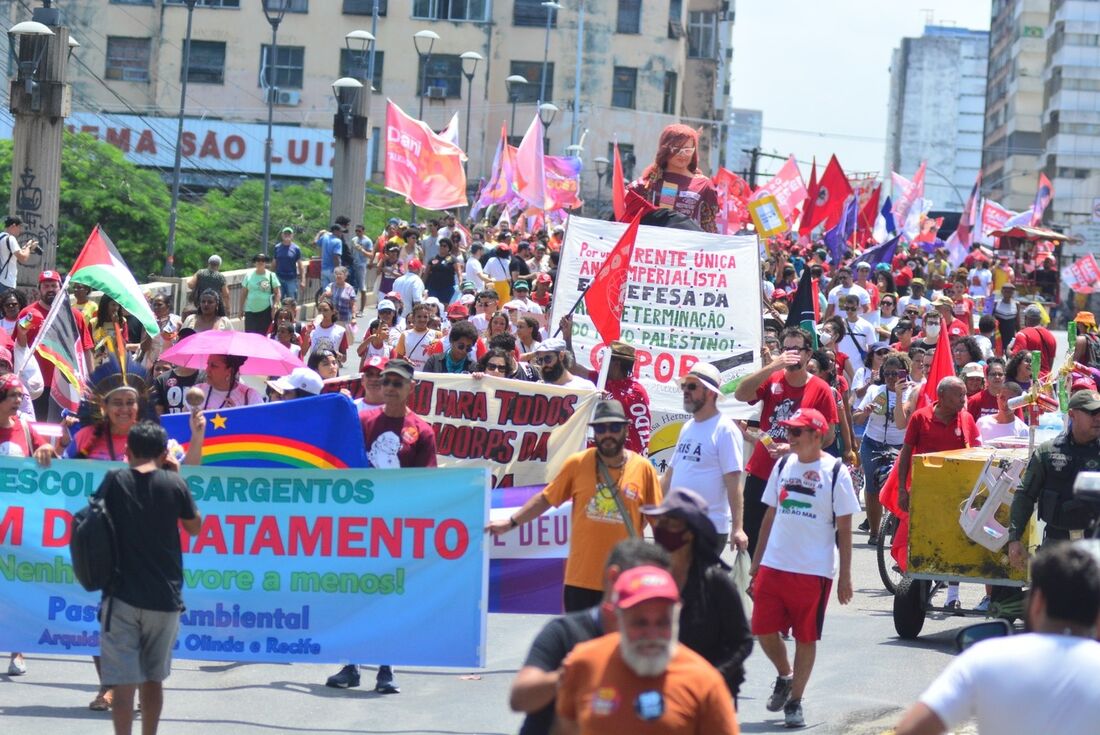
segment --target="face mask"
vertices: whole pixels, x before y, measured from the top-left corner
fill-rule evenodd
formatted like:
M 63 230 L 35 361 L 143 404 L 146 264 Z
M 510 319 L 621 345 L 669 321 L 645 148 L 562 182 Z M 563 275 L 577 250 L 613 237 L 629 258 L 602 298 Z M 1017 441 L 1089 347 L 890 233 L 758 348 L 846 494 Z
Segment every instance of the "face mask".
M 684 531 L 674 532 L 666 528 L 658 526 L 653 528 L 654 539 L 656 543 L 664 548 L 670 553 L 678 550 L 684 546 L 688 541 L 685 537 L 686 533 Z
M 833 340 L 833 336 L 831 332 L 826 331 L 819 334 L 819 340 L 822 345 L 827 345 L 831 344 Z
M 940 330 L 940 324 L 928 324 L 925 330 L 927 336 L 934 338 L 938 337 Z

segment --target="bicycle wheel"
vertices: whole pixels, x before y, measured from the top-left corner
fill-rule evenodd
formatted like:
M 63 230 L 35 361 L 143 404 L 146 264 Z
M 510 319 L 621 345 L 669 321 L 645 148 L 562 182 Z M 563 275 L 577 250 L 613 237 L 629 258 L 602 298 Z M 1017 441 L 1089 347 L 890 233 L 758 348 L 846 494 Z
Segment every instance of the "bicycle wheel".
M 884 509 L 876 549 L 877 560 L 880 577 L 887 591 L 895 593 L 898 585 L 904 576 L 898 568 L 890 552 L 891 546 L 899 524 L 898 518 L 888 510 Z

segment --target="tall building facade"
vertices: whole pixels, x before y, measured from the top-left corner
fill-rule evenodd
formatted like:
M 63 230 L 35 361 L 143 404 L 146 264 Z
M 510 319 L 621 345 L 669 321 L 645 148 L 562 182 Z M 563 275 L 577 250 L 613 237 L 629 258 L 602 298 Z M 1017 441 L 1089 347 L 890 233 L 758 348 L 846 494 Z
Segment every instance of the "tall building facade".
M 1046 54 L 1045 38 L 1050 6 L 1049 0 L 993 0 L 989 48 L 989 62 L 982 158 L 984 195 L 1013 211 L 1021 211 L 1030 206 L 1034 198 L 1042 151 L 1043 76 Z
M 983 31 L 929 25 L 920 38 L 905 38 L 892 55 L 885 169 L 911 177 L 922 161 L 926 161 L 925 195 L 937 210 L 962 210 L 982 163 L 983 120 L 986 102 L 986 74 L 989 34 Z
M 636 0 L 561 0 L 559 9 L 539 0 L 262 0 L 288 4 L 275 48 L 260 0 L 199 0 L 194 13 L 187 95 L 187 131 L 184 168 L 194 186 L 209 180 L 225 184 L 262 172 L 267 113 L 266 69 L 275 82 L 274 174 L 279 178 L 313 178 L 329 169 L 336 102 L 330 84 L 351 71 L 344 35 L 356 29 L 372 30 L 377 38 L 370 109 L 372 174 L 380 180 L 384 147 L 380 143 L 388 99 L 440 130 L 457 112 L 462 145 L 469 135 L 469 182 L 489 175 L 502 124 L 509 125 L 509 135 L 521 136 L 543 101 L 558 107 L 547 130 L 548 150 L 558 155 L 583 142 L 582 188 L 590 194 L 597 188 L 592 158 L 607 155 L 614 140 L 635 165 L 635 175 L 655 156 L 658 136 L 666 124 L 681 121 L 703 130 L 700 155 L 708 174 L 721 163 L 727 120 L 734 12 L 730 0 L 669 0 L 660 4 Z M 70 65 L 74 114 L 69 123 L 117 144 L 139 163 L 162 167 L 174 144 L 187 11 L 182 0 L 71 0 L 63 5 L 64 21 L 80 44 Z M 428 58 L 417 53 L 412 34 L 425 29 L 439 34 Z M 471 80 L 464 76 L 461 55 L 470 50 L 483 56 Z M 26 10 L 17 3 L 9 3 L 10 23 L 25 20 Z M 527 83 L 507 83 L 509 77 L 522 76 Z

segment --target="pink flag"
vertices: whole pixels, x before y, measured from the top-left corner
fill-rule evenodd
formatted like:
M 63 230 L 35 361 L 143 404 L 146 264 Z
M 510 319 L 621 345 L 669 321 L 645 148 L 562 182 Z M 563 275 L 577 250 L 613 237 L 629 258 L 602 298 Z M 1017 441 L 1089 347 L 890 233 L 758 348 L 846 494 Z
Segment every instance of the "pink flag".
M 471 213 L 471 217 L 476 218 L 480 211 L 492 205 L 505 203 L 511 200 L 514 196 L 513 186 L 514 182 L 514 148 L 507 144 L 506 127 L 502 124 L 500 141 L 495 155 L 490 179 L 483 188 Z
M 1006 209 L 997 203 L 987 199 L 982 202 L 981 223 L 981 234 L 983 239 L 988 237 L 989 233 L 1002 228 L 1016 213 Z
M 724 168 L 720 168 L 713 178 L 713 183 L 717 191 L 719 206 L 716 220 L 718 225 L 719 231 L 725 234 L 733 234 L 740 230 L 750 218 L 747 206 L 747 202 L 751 194 L 751 187 L 740 176 Z
M 912 181 L 906 182 L 904 178 L 892 173 L 895 183 L 895 197 L 893 209 L 896 223 L 903 223 L 907 220 L 911 209 L 924 195 L 924 182 L 926 166 L 926 162 L 922 161 Z M 896 187 L 898 180 L 907 184 L 899 191 Z
M 466 206 L 466 177 L 463 169 L 464 153 L 459 147 L 435 134 L 425 123 L 410 117 L 395 104 L 387 100 L 385 185 L 386 189 L 405 196 L 412 203 L 426 209 L 438 210 Z
M 581 160 L 573 156 L 564 157 L 554 156 L 545 156 L 544 160 L 547 192 L 547 196 L 553 201 L 553 209 L 571 209 L 579 207 L 583 204 L 579 197 L 579 181 L 581 166 Z
M 783 217 L 791 224 L 793 211 L 807 198 L 807 191 L 796 160 L 792 155 L 771 180 L 756 190 L 750 199 L 754 200 L 769 194 L 775 197 Z
M 1075 293 L 1090 294 L 1100 290 L 1100 267 L 1092 253 L 1080 258 L 1062 269 L 1062 279 Z
M 515 161 L 515 182 L 518 195 L 533 206 L 542 210 L 554 208 L 554 202 L 547 194 L 544 147 L 544 132 L 539 116 L 535 115 L 516 152 Z

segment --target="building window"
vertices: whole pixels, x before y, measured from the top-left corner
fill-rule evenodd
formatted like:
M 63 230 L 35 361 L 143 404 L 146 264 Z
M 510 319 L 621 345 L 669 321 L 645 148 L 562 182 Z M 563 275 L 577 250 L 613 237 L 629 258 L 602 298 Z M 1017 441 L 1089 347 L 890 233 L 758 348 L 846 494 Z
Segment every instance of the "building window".
M 110 0 L 111 4 L 120 4 L 141 5 L 145 5 L 149 6 L 153 5 L 153 0 Z
M 240 5 L 240 0 L 197 0 L 196 5 L 200 7 L 223 8 L 230 8 L 239 9 Z M 166 5 L 185 5 L 185 0 L 164 0 Z
M 665 76 L 662 108 L 663 114 L 676 115 L 676 98 L 677 92 L 678 76 L 676 72 L 666 71 Z
M 615 66 L 613 72 L 612 107 L 634 109 L 636 105 L 637 68 Z
M 352 56 L 352 52 L 345 48 L 340 50 L 340 71 L 339 75 L 343 77 L 366 78 L 368 69 L 366 68 L 360 70 L 354 69 L 351 62 Z M 372 85 L 376 91 L 381 92 L 382 87 L 384 60 L 384 51 L 376 50 L 374 56 L 374 72 L 372 81 Z M 369 63 L 369 53 L 368 55 L 368 65 Z
M 387 0 L 343 0 L 342 12 L 345 14 L 364 15 L 372 16 L 374 3 L 377 1 L 379 8 L 379 16 L 385 16 L 387 13 Z
M 716 54 L 716 28 L 717 20 L 715 12 L 689 11 L 688 16 L 688 58 L 714 58 Z
M 222 42 L 192 40 L 190 46 L 190 55 L 187 72 L 187 81 L 191 83 L 224 84 L 224 75 L 226 44 Z M 183 75 L 182 62 L 181 64 L 181 80 Z M 181 44 L 181 63 L 183 53 Z
M 557 11 L 542 6 L 542 0 L 514 0 L 514 11 L 513 22 L 514 26 L 542 27 L 546 25 L 548 11 L 550 16 L 550 27 L 557 28 Z
M 418 77 L 421 95 L 427 95 L 430 99 L 461 98 L 462 65 L 460 55 L 433 54 L 425 72 L 424 60 L 421 56 L 418 71 Z
M 270 57 L 271 46 L 264 43 L 261 47 L 260 68 L 260 75 L 261 87 L 265 86 L 263 82 L 265 78 L 269 81 L 267 86 L 278 87 L 284 89 L 299 89 L 303 88 L 304 66 L 304 47 L 277 45 L 275 59 Z
M 636 34 L 640 33 L 641 17 L 641 0 L 618 0 L 618 7 L 616 31 L 619 33 Z
M 148 82 L 151 39 L 147 38 L 134 38 L 110 36 L 107 39 L 106 67 L 105 74 L 106 79 L 136 82 Z
M 489 0 L 414 0 L 413 5 L 412 17 L 416 19 L 484 22 L 488 20 L 488 12 Z
M 539 101 L 543 65 L 541 61 L 511 61 L 510 66 L 510 75 L 520 75 L 528 80 L 528 84 L 515 84 L 511 86 L 511 95 L 508 102 L 514 101 L 518 103 L 534 103 Z M 546 66 L 547 72 L 545 89 L 547 99 L 553 99 L 554 62 L 548 62 Z
M 308 4 L 309 0 L 262 0 L 266 9 L 277 11 L 286 8 L 286 12 L 295 13 L 308 13 Z

